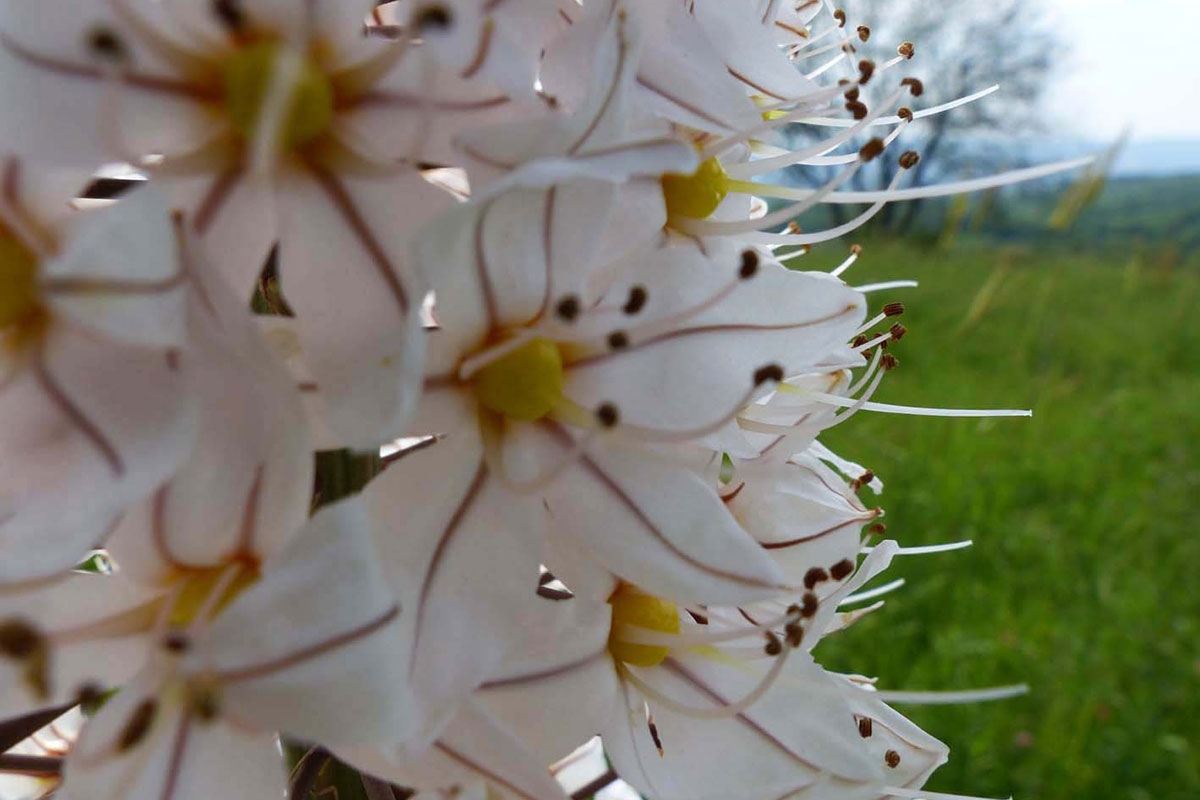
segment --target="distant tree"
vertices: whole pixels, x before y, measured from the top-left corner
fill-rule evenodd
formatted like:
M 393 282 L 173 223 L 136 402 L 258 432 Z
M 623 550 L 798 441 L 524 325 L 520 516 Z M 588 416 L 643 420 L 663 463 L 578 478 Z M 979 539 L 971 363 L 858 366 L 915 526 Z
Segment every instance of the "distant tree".
M 917 149 L 923 157 L 909 181 L 915 186 L 933 175 L 958 174 L 968 167 L 994 167 L 1021 159 L 1012 137 L 1040 130 L 1047 113 L 1041 100 L 1065 51 L 1059 32 L 1047 19 L 1043 0 L 843 0 L 839 5 L 847 12 L 847 33 L 864 24 L 871 29 L 868 43 L 854 42 L 857 51 L 848 60 L 851 70 L 859 59 L 868 58 L 879 63 L 894 55 L 900 42 L 912 42 L 916 51 L 913 59 L 897 67 L 884 79 L 870 83 L 862 98 L 869 106 L 894 88 L 898 71 L 922 79 L 924 94 L 910 102 L 914 110 L 951 101 L 999 83 L 1000 91 L 982 100 L 910 125 L 900 142 L 905 149 Z M 862 171 L 855 182 L 860 186 L 872 181 L 888 182 L 896 168 L 895 158 L 879 159 L 876 169 Z M 918 215 L 920 203 L 885 209 L 883 222 L 904 228 Z M 800 127 L 798 136 L 809 139 L 828 134 L 828 130 Z M 813 170 L 794 170 L 798 175 Z

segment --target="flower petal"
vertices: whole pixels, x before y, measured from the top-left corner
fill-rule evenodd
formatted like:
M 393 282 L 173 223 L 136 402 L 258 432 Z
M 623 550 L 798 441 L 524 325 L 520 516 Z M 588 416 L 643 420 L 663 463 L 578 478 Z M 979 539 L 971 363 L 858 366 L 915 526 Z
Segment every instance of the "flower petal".
M 784 575 L 760 546 L 738 525 L 712 487 L 688 467 L 676 464 L 663 454 L 615 441 L 597 445 L 560 474 L 545 492 L 553 533 L 565 537 L 616 575 L 652 593 L 683 603 L 733 604 L 776 596 L 787 589 Z M 565 431 L 555 435 L 560 449 L 570 445 Z
M 515 497 L 493 476 L 483 458 L 481 444 L 472 419 L 432 447 L 399 460 L 368 485 L 363 496 L 372 513 L 378 555 L 406 609 L 405 623 L 414 643 L 411 659 L 400 667 L 416 698 L 424 734 L 431 735 L 451 717 L 458 702 L 491 674 L 513 645 L 508 631 L 524 625 L 534 603 L 545 602 L 536 595 L 541 538 L 540 499 Z
M 205 85 L 183 74 L 130 28 L 110 4 L 81 0 L 50 0 L 37 3 L 6 3 L 0 10 L 0 91 L 10 108 L 37 109 L 37 113 L 7 113 L 0 121 L 0 138 L 16 151 L 60 163 L 71 163 L 94 167 L 106 160 L 126 158 L 126 151 L 136 154 L 186 152 L 210 140 L 224 123 L 207 106 L 218 99 Z M 169 27 L 165 4 L 133 0 L 130 4 L 155 27 Z M 120 67 L 93 43 L 95 31 L 108 31 L 117 37 Z M 115 83 L 106 83 L 105 74 L 115 69 L 125 76 L 118 91 Z
M 394 753 L 344 753 L 350 762 L 390 780 L 419 789 L 438 789 L 484 782 L 514 800 L 565 800 L 566 795 L 538 758 L 530 752 L 478 702 L 468 699 L 434 742 L 425 748 L 402 749 Z
M 353 447 L 374 447 L 398 435 L 419 394 L 424 342 L 420 309 L 426 290 L 423 281 L 405 259 L 408 236 L 450 201 L 450 196 L 434 188 L 412 171 L 392 180 L 369 180 L 335 175 L 317 167 L 311 174 L 290 173 L 280 188 L 281 239 L 280 272 L 284 295 L 297 314 L 303 347 L 330 414 L 330 425 Z
M 765 365 L 778 364 L 785 375 L 804 371 L 851 335 L 864 316 L 864 296 L 822 273 L 796 273 L 775 262 L 763 262 L 754 276 L 737 284 L 726 298 L 684 322 L 657 329 L 653 323 L 709 301 L 736 279 L 739 256 L 727 253 L 728 263 L 709 261 L 695 251 L 682 246 L 664 248 L 642 264 L 642 269 L 611 289 L 611 297 L 624 299 L 635 284 L 644 287 L 650 299 L 643 317 L 636 321 L 649 332 L 629 324 L 625 348 L 569 360 L 565 395 L 588 409 L 609 401 L 617 406 L 623 420 L 667 431 L 702 429 L 728 417 L 743 405 L 754 386 L 754 372 Z
M 313 477 L 312 446 L 298 386 L 268 347 L 252 318 L 219 276 L 201 264 L 206 274 L 204 295 L 210 305 L 193 310 L 194 346 L 183 358 L 200 408 L 198 442 L 184 465 L 148 501 L 126 515 L 108 544 L 120 564 L 148 581 L 159 580 L 180 568 L 214 568 L 240 556 L 257 562 L 278 550 L 303 524 L 307 517 Z M 193 246 L 193 257 L 199 260 L 199 248 Z
M 185 393 L 185 383 L 172 355 L 111 344 L 62 325 L 53 327 L 26 363 L 14 365 L 16 371 L 0 388 L 0 417 L 6 421 L 0 433 L 0 537 L 0 583 L 43 576 L 72 567 L 103 538 L 116 515 L 125 507 L 142 499 L 178 467 L 193 444 L 195 399 Z
M 143 187 L 109 208 L 79 214 L 60 254 L 43 265 L 41 278 L 52 308 L 78 324 L 119 341 L 150 347 L 182 347 L 186 343 L 185 276 L 172 226 L 165 209 L 165 198 L 153 187 Z
M 396 666 L 408 660 L 398 621 L 401 614 L 373 550 L 365 508 L 356 498 L 322 508 L 287 549 L 265 565 L 263 578 L 222 613 L 197 643 L 192 657 L 198 667 L 214 669 L 222 704 L 268 730 L 282 730 L 306 740 L 352 745 L 401 738 L 412 723 L 405 685 L 396 679 Z
M 40 708 L 73 700 L 83 686 L 115 687 L 134 675 L 143 663 L 148 643 L 143 634 L 153 620 L 156 591 L 119 573 L 113 575 L 69 574 L 39 583 L 0 589 L 0 621 L 18 621 L 31 626 L 45 639 L 45 667 L 29 672 L 32 663 L 0 658 L 0 717 L 5 719 Z
M 874 762 L 861 744 L 853 715 L 833 680 L 803 653 L 792 653 L 784 673 L 761 700 L 742 713 L 723 719 L 695 719 L 648 699 L 661 756 L 641 708 L 635 703 L 616 712 L 602 733 L 607 751 L 621 776 L 656 800 L 737 796 L 767 800 L 795 793 L 816 783 L 825 771 L 852 783 L 878 786 L 883 764 Z M 674 700 L 699 709 L 718 709 L 749 693 L 772 664 L 769 659 L 728 663 L 703 653 L 675 653 L 658 667 L 632 668 L 641 681 Z
M 80 800 L 125 800 L 129 798 L 155 798 L 159 800 L 197 800 L 214 797 L 281 797 L 285 786 L 283 765 L 273 733 L 250 734 L 218 721 L 207 721 L 188 711 L 180 694 L 161 690 L 156 682 L 144 679 L 122 688 L 86 726 L 65 764 L 63 796 Z M 142 736 L 133 737 L 136 728 Z

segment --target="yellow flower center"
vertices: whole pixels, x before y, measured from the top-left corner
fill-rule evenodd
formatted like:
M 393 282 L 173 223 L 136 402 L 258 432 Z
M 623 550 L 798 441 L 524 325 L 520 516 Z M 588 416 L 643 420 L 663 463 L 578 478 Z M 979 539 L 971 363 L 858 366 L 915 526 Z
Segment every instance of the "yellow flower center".
M 168 623 L 173 627 L 182 628 L 190 625 L 218 587 L 218 583 L 227 568 L 223 566 L 192 572 L 180 578 L 183 584 L 168 616 Z M 236 576 L 229 581 L 213 604 L 210 614 L 215 617 L 243 592 L 257 581 L 259 577 L 257 569 L 247 566 L 239 568 Z
M 479 370 L 472 378 L 475 396 L 483 407 L 504 416 L 523 421 L 535 421 L 545 416 L 558 404 L 561 397 L 564 378 L 562 356 L 555 342 L 538 337 L 513 350 Z
M 245 139 L 253 139 L 264 106 L 270 93 L 275 72 L 280 63 L 281 47 L 277 42 L 263 41 L 247 45 L 228 58 L 223 65 L 223 80 L 226 112 L 235 130 Z M 325 132 L 332 123 L 334 115 L 334 95 L 331 83 L 325 73 L 310 59 L 304 58 L 292 85 L 280 131 L 280 144 L 287 150 L 303 147 Z
M 607 650 L 617 662 L 646 667 L 656 666 L 666 659 L 670 652 L 669 647 L 631 643 L 620 639 L 622 626 L 633 626 L 662 633 L 677 634 L 681 630 L 677 605 L 644 593 L 629 584 L 622 584 L 608 601 L 612 608 L 612 624 Z
M 6 331 L 10 328 L 22 327 L 36 316 L 41 307 L 37 282 L 38 258 L 0 224 L 0 331 Z
M 662 177 L 661 184 L 669 218 L 682 217 L 704 219 L 712 214 L 728 194 L 728 176 L 717 158 L 713 157 L 703 161 L 692 175 L 667 174 Z

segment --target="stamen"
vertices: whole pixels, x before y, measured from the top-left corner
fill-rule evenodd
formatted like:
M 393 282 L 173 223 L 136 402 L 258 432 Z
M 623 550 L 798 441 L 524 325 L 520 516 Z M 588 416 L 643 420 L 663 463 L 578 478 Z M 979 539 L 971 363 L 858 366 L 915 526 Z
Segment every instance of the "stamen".
M 901 588 L 906 582 L 905 578 L 900 578 L 880 586 L 873 589 L 846 596 L 837 604 L 839 608 L 885 595 Z
M 620 640 L 626 643 L 669 648 L 675 650 L 687 648 L 701 648 L 726 642 L 730 642 L 751 637 L 760 637 L 766 632 L 786 625 L 797 620 L 800 608 L 792 605 L 783 613 L 763 621 L 757 622 L 751 625 L 712 629 L 714 626 L 697 626 L 698 629 L 683 633 L 663 633 L 632 625 L 621 625 L 618 631 Z
M 1001 417 L 1032 417 L 1032 410 L 996 409 L 957 409 L 908 406 L 871 402 L 864 405 L 866 410 L 884 413 L 892 413 L 906 415 L 966 418 Z M 812 391 L 806 393 L 817 400 L 833 405 L 848 408 L 854 406 L 855 402 L 845 397 Z M 887 340 L 891 338 L 890 332 L 876 341 Z
M 884 193 L 884 197 L 858 216 L 839 226 L 810 234 L 779 234 L 759 232 L 749 232 L 746 236 L 747 242 L 758 243 L 777 242 L 783 244 L 793 244 L 797 245 L 814 244 L 839 238 L 855 230 L 868 222 L 889 202 L 891 194 L 905 174 L 906 170 L 899 170 L 892 179 Z M 827 195 L 833 196 L 822 187 L 813 194 L 820 193 L 819 202 Z M 864 162 L 860 160 L 849 169 L 856 169 Z
M 973 540 L 964 540 L 956 542 L 936 545 L 895 548 L 894 555 L 924 555 L 944 553 L 966 549 L 973 546 Z M 860 552 L 868 554 L 876 548 L 870 546 L 860 547 Z
M 999 90 L 1000 86 L 996 84 L 979 91 L 948 102 L 903 115 L 898 114 L 890 117 L 878 117 L 869 124 L 874 126 L 892 125 L 940 114 L 981 99 Z M 808 125 L 831 127 L 849 127 L 857 124 L 852 121 L 836 117 L 805 118 L 804 123 Z M 911 94 L 911 84 L 905 84 Z M 910 81 L 914 79 L 905 79 Z
M 783 223 L 810 210 L 852 177 L 866 161 L 860 158 L 803 200 L 776 210 L 761 217 L 732 221 L 683 218 L 673 221 L 674 228 L 700 236 L 745 234 Z M 751 240 L 755 243 L 784 242 L 781 236 L 789 236 L 785 243 L 800 244 L 808 243 L 797 238 L 805 235 L 770 234 L 770 240 Z M 746 193 L 756 184 L 741 185 L 737 182 L 729 181 L 730 189 Z
M 730 411 L 722 415 L 716 420 L 693 429 L 671 431 L 630 423 L 619 423 L 620 431 L 640 441 L 659 443 L 673 443 L 690 441 L 714 434 L 736 419 L 743 409 L 754 397 L 763 382 L 782 379 L 782 371 L 775 365 L 769 375 L 763 376 L 756 374 L 754 386 L 741 398 L 736 402 Z M 611 427 L 618 424 L 614 417 Z
M 783 647 L 766 674 L 755 687 L 739 700 L 714 709 L 692 707 L 673 699 L 650 686 L 635 675 L 630 668 L 618 662 L 617 667 L 619 674 L 637 688 L 649 701 L 653 701 L 675 712 L 692 718 L 703 719 L 724 719 L 741 714 L 764 696 L 772 687 L 781 673 L 794 647 Z
M 900 288 L 915 288 L 919 286 L 919 282 L 912 280 L 898 280 L 894 281 L 867 284 L 853 287 L 857 291 L 861 293 L 869 293 Z
M 730 178 L 743 180 L 770 172 L 817 157 L 823 156 L 850 140 L 857 134 L 880 118 L 884 111 L 893 107 L 903 95 L 903 90 L 897 90 L 878 105 L 876 111 L 867 115 L 863 120 L 849 124 L 846 130 L 802 149 L 779 156 L 759 159 L 743 163 L 726 165 L 726 171 Z M 732 180 L 729 187 L 738 190 Z M 857 154 L 853 154 L 851 158 L 857 158 Z
M 952 691 L 875 691 L 872 695 L 889 704 L 934 705 L 966 704 L 996 701 L 1021 696 L 1028 693 L 1030 689 L 1027 683 L 970 690 Z
M 839 277 L 851 266 L 857 261 L 862 252 L 862 246 L 855 244 L 850 247 L 850 254 L 840 265 L 830 272 L 830 276 Z

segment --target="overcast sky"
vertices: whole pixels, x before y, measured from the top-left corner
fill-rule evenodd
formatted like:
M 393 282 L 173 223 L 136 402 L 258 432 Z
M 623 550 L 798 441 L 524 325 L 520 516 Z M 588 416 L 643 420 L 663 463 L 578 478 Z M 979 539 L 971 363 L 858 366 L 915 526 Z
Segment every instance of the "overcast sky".
M 1065 76 L 1052 87 L 1050 107 L 1062 117 L 1053 127 L 1074 127 L 1085 135 L 1107 138 L 1117 135 L 1127 123 L 1132 124 L 1134 139 L 1200 138 L 1200 0 L 1033 0 L 1046 3 L 1047 10 L 1062 26 L 1063 38 L 1072 45 Z

